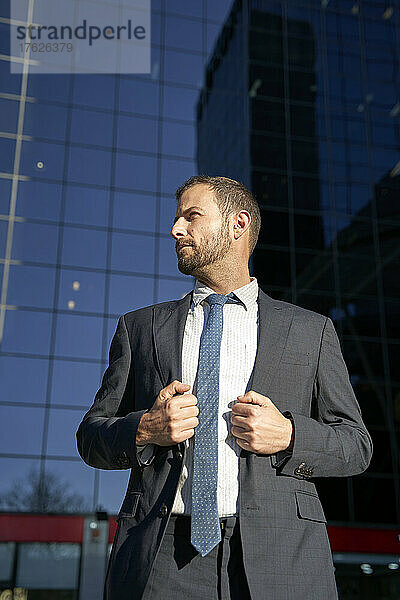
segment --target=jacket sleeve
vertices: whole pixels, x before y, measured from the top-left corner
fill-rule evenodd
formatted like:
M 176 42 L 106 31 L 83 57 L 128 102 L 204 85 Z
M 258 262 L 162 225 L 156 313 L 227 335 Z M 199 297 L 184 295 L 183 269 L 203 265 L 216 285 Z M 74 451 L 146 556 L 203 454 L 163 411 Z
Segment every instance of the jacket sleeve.
M 317 411 L 315 418 L 292 412 L 295 429 L 294 449 L 289 457 L 282 451 L 272 456 L 272 464 L 280 473 L 303 479 L 314 477 L 335 477 L 356 475 L 368 468 L 372 454 L 372 440 L 363 422 L 360 409 L 350 382 L 347 368 L 343 358 L 337 334 L 330 318 L 326 318 L 321 340 L 319 358 L 313 390 Z
M 109 352 L 109 364 L 103 376 L 102 383 L 95 397 L 93 404 L 84 417 L 77 431 L 77 445 L 79 453 L 85 462 L 90 466 L 103 469 L 127 469 L 138 465 L 136 453 L 136 433 L 141 417 L 147 410 L 135 411 L 134 382 L 130 343 L 124 316 L 120 316 Z

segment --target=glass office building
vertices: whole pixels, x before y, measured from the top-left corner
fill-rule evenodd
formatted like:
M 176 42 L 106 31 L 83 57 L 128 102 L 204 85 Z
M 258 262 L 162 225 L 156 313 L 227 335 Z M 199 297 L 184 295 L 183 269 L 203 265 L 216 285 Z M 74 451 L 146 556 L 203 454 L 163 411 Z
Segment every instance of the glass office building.
M 400 240 L 397 202 L 400 198 L 400 84 L 398 68 L 398 11 L 381 3 L 317 3 L 252 1 L 246 3 L 238 1 L 233 7 L 208 65 L 205 86 L 198 104 L 198 147 L 199 170 L 213 173 L 224 172 L 246 180 L 262 205 L 263 226 L 252 264 L 261 285 L 269 294 L 330 316 L 339 332 L 352 381 L 375 446 L 374 458 L 367 474 L 354 478 L 319 483 L 329 518 L 339 521 L 371 522 L 371 505 L 380 507 L 378 522 L 398 523 L 400 507 L 399 484 L 399 384 L 397 380 L 399 303 L 396 270 L 399 265 Z M 237 126 L 240 131 L 240 143 L 235 143 Z
M 129 310 L 181 296 L 192 288 L 193 280 L 178 273 L 174 248 L 169 232 L 175 212 L 174 189 L 194 173 L 226 175 L 241 180 L 253 190 L 262 208 L 263 227 L 251 267 L 267 294 L 331 316 L 337 329 L 356 394 L 376 450 L 368 473 L 353 478 L 317 482 L 327 517 L 332 524 L 389 529 L 399 523 L 400 497 L 399 469 L 400 383 L 397 371 L 400 343 L 399 257 L 400 143 L 400 5 L 398 1 L 298 0 L 152 0 L 152 72 L 148 75 L 10 75 L 9 14 L 2 3 L 0 15 L 0 381 L 0 511 L 117 512 L 127 484 L 128 471 L 98 471 L 86 466 L 76 452 L 75 431 L 100 384 L 118 317 Z M 357 592 L 368 598 L 395 598 L 398 561 L 371 556 L 361 560 L 336 557 L 343 598 Z M 0 545 L 0 565 L 10 560 L 11 546 Z

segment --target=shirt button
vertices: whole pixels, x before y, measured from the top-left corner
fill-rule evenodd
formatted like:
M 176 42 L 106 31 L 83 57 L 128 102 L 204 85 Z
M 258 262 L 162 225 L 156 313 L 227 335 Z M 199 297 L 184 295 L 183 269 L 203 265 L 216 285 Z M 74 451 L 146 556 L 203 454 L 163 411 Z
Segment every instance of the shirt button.
M 182 460 L 183 456 L 183 454 L 179 449 L 176 453 L 177 458 L 181 460 Z
M 168 513 L 168 507 L 164 504 L 162 504 L 160 508 L 159 515 L 162 516 L 162 517 L 167 515 Z

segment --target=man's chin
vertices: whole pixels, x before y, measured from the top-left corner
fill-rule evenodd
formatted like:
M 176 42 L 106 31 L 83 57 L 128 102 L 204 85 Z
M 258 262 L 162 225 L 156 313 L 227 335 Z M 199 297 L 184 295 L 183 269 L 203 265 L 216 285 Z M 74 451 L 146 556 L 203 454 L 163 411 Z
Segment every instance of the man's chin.
M 195 271 L 195 269 L 194 265 L 190 265 L 186 263 L 183 261 L 178 261 L 178 269 L 182 274 L 189 275 L 193 275 Z

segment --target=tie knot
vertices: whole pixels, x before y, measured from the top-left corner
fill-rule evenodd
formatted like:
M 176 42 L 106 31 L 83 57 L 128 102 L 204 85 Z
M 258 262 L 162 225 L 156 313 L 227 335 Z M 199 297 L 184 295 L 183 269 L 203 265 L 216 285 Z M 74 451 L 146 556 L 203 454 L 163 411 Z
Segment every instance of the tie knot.
M 208 302 L 210 306 L 217 305 L 223 306 L 228 300 L 228 297 L 224 295 L 218 294 L 212 294 L 207 297 Z

